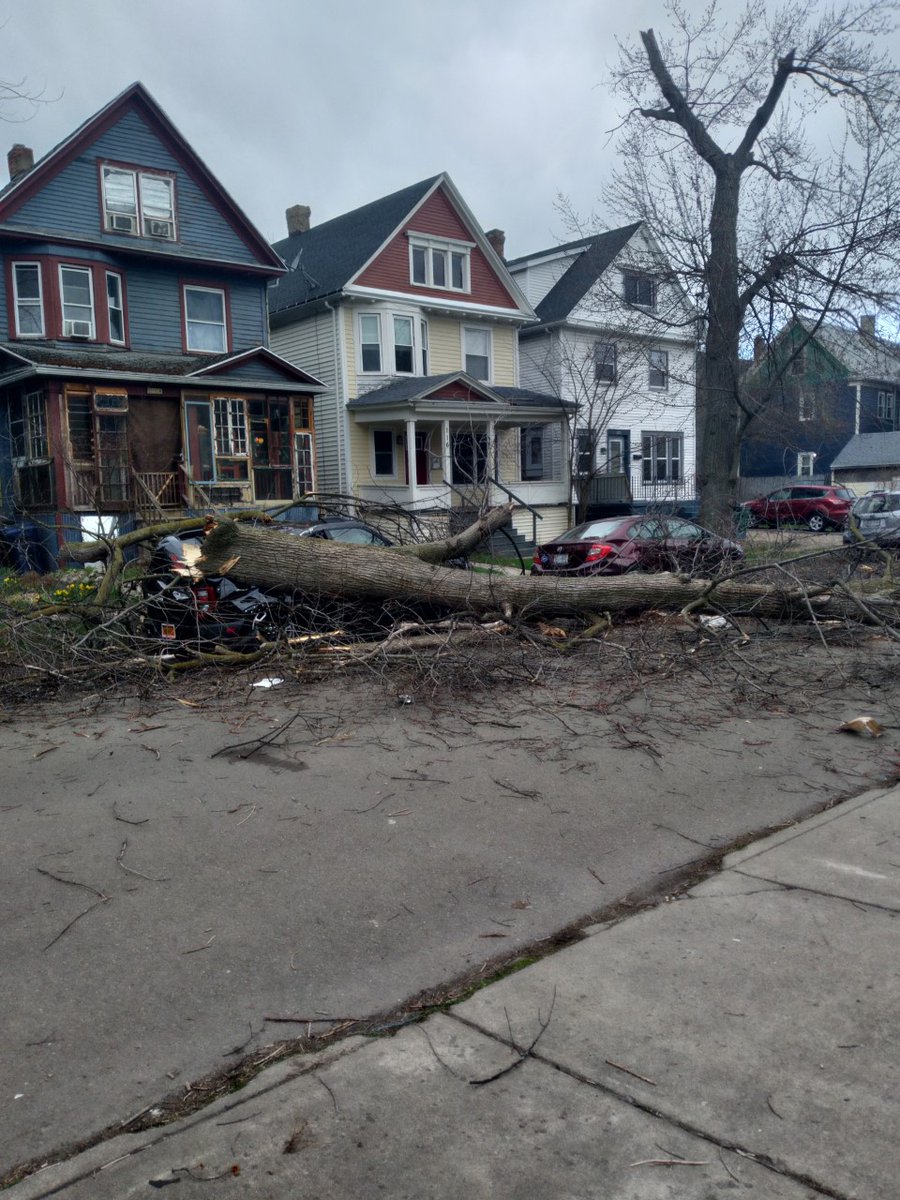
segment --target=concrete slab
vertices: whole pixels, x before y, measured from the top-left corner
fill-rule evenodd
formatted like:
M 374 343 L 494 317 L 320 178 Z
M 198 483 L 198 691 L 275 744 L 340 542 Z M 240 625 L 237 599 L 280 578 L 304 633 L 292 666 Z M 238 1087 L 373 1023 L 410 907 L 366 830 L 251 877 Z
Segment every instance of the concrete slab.
M 734 894 L 715 894 L 713 879 L 701 891 L 618 924 L 475 995 L 454 1012 L 499 1037 L 508 1037 L 508 1020 L 519 1042 L 530 1041 L 556 995 L 551 1021 L 537 1048 L 543 1058 L 716 1139 L 780 1161 L 795 1175 L 858 1200 L 895 1200 L 900 1169 L 896 1138 L 896 999 L 900 991 L 900 960 L 895 952 L 898 927 L 894 913 L 765 883 Z
M 886 791 L 872 792 L 820 815 L 798 829 L 783 832 L 730 856 L 726 864 L 747 875 L 900 911 L 900 786 Z
M 173 1184 L 176 1200 L 238 1195 L 281 1200 L 288 1196 L 330 1197 L 386 1195 L 395 1200 L 456 1200 L 461 1195 L 486 1200 L 528 1200 L 550 1196 L 562 1200 L 709 1200 L 735 1192 L 762 1200 L 818 1200 L 820 1192 L 741 1156 L 709 1143 L 532 1059 L 484 1087 L 468 1082 L 492 1074 L 514 1060 L 509 1049 L 448 1017 L 437 1017 L 280 1084 L 265 1097 L 233 1098 L 227 1112 L 220 1107 L 188 1125 L 159 1131 L 157 1141 L 137 1147 L 123 1138 L 104 1147 L 104 1162 L 71 1161 L 54 1180 L 37 1177 L 7 1192 L 11 1200 L 39 1200 L 52 1194 L 68 1200 L 137 1200 Z M 684 1160 L 680 1165 L 662 1165 L 671 1158 Z

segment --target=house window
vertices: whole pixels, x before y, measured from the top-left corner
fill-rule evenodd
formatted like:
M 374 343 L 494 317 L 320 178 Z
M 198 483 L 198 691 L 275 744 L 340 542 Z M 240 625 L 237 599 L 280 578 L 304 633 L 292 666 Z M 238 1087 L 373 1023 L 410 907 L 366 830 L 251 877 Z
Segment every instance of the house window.
M 894 403 L 895 405 L 894 393 L 889 391 L 879 391 L 877 394 L 877 406 L 876 415 L 878 419 L 888 422 L 893 423 L 894 417 Z
M 13 268 L 13 282 L 15 313 L 16 333 L 18 337 L 44 337 L 44 318 L 42 289 L 40 267 L 38 263 L 16 263 Z
M 659 350 L 650 350 L 648 357 L 648 384 L 650 388 L 664 390 L 668 388 L 668 352 Z
M 382 369 L 381 360 L 381 320 L 379 314 L 361 314 L 359 318 L 359 325 L 361 356 L 361 368 L 363 372 L 380 373 Z
M 810 421 L 815 419 L 817 414 L 816 407 L 816 396 L 802 387 L 798 387 L 797 391 L 798 413 L 798 420 L 802 422 Z
M 491 335 L 489 330 L 473 328 L 464 328 L 464 363 L 466 373 L 476 380 L 483 381 L 488 381 L 490 377 L 490 363 Z
M 576 430 L 575 441 L 575 464 L 577 474 L 584 476 L 593 474 L 595 467 L 595 452 L 596 440 L 594 431 L 585 428 Z
M 540 425 L 523 427 L 520 432 L 521 467 L 521 479 L 524 481 L 544 479 L 544 437 L 545 427 Z
M 614 382 L 617 377 L 617 348 L 615 343 L 597 343 L 594 347 L 594 374 L 596 382 Z
M 681 434 L 660 433 L 643 433 L 642 438 L 642 477 L 644 483 L 676 482 L 682 478 L 683 447 L 683 439 Z
M 795 351 L 789 362 L 788 369 L 789 374 L 795 376 L 803 376 L 806 372 L 806 351 L 804 346 Z
M 420 344 L 421 366 L 421 374 L 426 377 L 428 373 L 428 323 L 424 319 L 420 321 Z
M 816 452 L 799 452 L 797 455 L 797 470 L 796 472 L 798 477 L 812 477 L 814 474 L 814 465 L 816 456 Z
M 106 281 L 108 316 L 110 342 L 125 344 L 125 324 L 122 279 L 118 273 L 106 272 Z
M 470 250 L 468 246 L 425 238 L 410 236 L 410 278 L 412 283 L 433 288 L 465 292 L 470 292 Z
M 95 335 L 92 274 L 89 268 L 66 266 L 60 266 L 59 271 L 62 312 L 62 336 L 67 337 L 93 339 Z
M 394 364 L 395 372 L 399 374 L 412 374 L 414 370 L 413 325 L 413 318 L 402 316 L 393 316 L 394 340 Z
M 214 402 L 215 450 L 216 456 L 237 457 L 246 457 L 248 444 L 245 405 L 243 399 L 237 398 L 215 397 Z
M 477 433 L 466 430 L 455 432 L 452 436 L 452 483 L 462 485 L 485 482 L 487 463 L 487 433 Z
M 374 476 L 395 477 L 394 441 L 395 435 L 392 430 L 373 430 L 373 444 Z
M 174 179 L 169 176 L 109 166 L 102 166 L 102 186 L 104 213 L 104 225 L 107 231 L 172 241 L 175 237 Z
M 635 272 L 623 272 L 623 296 L 626 303 L 639 307 L 655 310 L 657 302 L 657 280 L 652 276 Z
M 219 353 L 227 350 L 227 334 L 224 290 L 185 285 L 184 296 L 186 335 L 186 348 L 190 351 L 209 353 Z
M 92 462 L 94 455 L 94 425 L 90 394 L 68 392 L 67 397 L 67 417 L 69 444 L 71 455 L 74 462 Z

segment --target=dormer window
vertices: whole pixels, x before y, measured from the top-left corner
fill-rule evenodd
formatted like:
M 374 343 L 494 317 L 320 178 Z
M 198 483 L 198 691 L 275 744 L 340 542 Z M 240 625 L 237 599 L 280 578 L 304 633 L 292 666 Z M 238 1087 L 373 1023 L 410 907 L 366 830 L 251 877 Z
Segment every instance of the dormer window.
M 416 285 L 451 291 L 470 292 L 470 244 L 430 238 L 423 235 L 410 234 L 410 280 Z
M 104 214 L 104 228 L 110 232 L 170 241 L 174 241 L 176 234 L 174 198 L 174 179 L 170 176 L 120 167 L 104 165 L 102 169 L 102 190 Z
M 93 340 L 95 336 L 94 306 L 92 273 L 90 268 L 61 265 L 59 269 L 60 295 L 62 310 L 62 337 Z

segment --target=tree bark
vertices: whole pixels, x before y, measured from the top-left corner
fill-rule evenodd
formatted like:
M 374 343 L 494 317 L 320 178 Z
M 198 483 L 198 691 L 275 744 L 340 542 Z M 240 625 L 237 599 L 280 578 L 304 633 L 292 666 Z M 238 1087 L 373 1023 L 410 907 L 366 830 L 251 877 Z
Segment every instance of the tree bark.
M 859 617 L 859 610 L 843 593 L 826 592 L 817 596 L 798 588 L 779 589 L 738 579 L 717 582 L 664 573 L 581 578 L 511 576 L 455 570 L 425 563 L 414 557 L 386 550 L 281 534 L 277 530 L 242 527 L 225 522 L 207 537 L 199 569 L 212 576 L 227 568 L 230 577 L 243 584 L 373 602 L 390 600 L 439 606 L 448 610 L 487 613 L 499 612 L 508 618 L 653 609 L 715 611 L 808 621 L 814 617 Z M 883 610 L 895 611 L 885 600 Z

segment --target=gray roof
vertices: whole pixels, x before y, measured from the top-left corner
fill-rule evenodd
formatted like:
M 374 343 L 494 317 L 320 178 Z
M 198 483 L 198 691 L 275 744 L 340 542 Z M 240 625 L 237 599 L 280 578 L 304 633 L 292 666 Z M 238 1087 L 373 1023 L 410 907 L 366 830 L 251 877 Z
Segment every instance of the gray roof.
M 897 381 L 900 377 L 900 346 L 885 339 L 879 338 L 855 328 L 849 328 L 830 323 L 822 323 L 814 333 L 812 323 L 799 321 L 799 325 L 812 335 L 827 351 L 845 367 L 850 377 L 875 381 Z
M 290 269 L 268 292 L 269 312 L 274 315 L 338 293 L 358 272 L 442 176 L 434 176 L 344 214 L 302 233 L 293 234 L 272 246 Z
M 831 470 L 844 470 L 856 468 L 869 468 L 892 467 L 900 465 L 900 432 L 880 432 L 855 435 L 832 460 Z
M 469 377 L 463 372 L 458 371 L 434 376 L 422 376 L 398 378 L 349 402 L 348 407 L 352 410 L 381 407 L 427 397 L 449 383 L 458 380 L 484 395 L 486 400 L 494 397 L 502 399 L 513 407 L 554 407 L 562 409 L 575 408 L 554 395 L 516 387 L 503 387 L 484 384 Z
M 58 368 L 61 374 L 71 370 L 165 377 L 216 376 L 215 367 L 240 367 L 255 359 L 296 379 L 294 386 L 301 386 L 305 380 L 318 390 L 322 388 L 320 382 L 308 373 L 262 346 L 214 355 L 207 354 L 199 355 L 148 353 L 94 345 L 76 348 L 47 344 L 15 342 L 0 344 L 0 376 L 21 370 L 28 365 L 45 368 Z M 227 378 L 227 369 L 219 374 L 219 378 Z
M 558 252 L 579 251 L 575 260 L 535 308 L 538 321 L 527 325 L 522 331 L 525 335 L 544 326 L 565 321 L 578 304 L 611 264 L 642 224 L 638 222 L 626 226 L 558 247 Z M 513 261 L 509 266 L 551 254 L 551 249 Z

